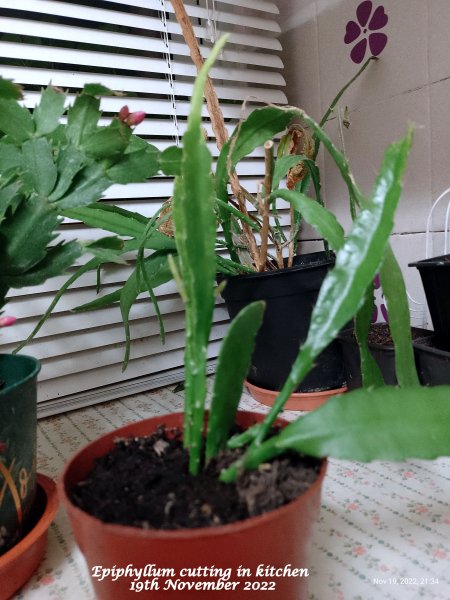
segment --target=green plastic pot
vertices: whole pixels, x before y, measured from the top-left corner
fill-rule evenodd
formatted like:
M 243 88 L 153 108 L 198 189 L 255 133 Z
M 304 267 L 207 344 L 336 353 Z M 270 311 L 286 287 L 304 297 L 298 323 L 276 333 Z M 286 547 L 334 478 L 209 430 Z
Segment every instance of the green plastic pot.
M 26 530 L 28 517 L 32 508 L 36 491 L 36 453 L 37 413 L 36 382 L 40 367 L 40 362 L 30 356 L 0 354 L 0 507 L 0 556 L 18 542 Z

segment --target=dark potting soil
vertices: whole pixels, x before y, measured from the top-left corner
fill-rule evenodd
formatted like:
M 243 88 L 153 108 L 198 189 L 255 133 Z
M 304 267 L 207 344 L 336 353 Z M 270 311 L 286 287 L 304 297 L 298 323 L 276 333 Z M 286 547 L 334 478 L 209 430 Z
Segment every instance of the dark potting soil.
M 152 436 L 117 440 L 114 449 L 97 461 L 91 473 L 70 492 L 71 500 L 80 508 L 105 522 L 134 526 L 149 529 L 170 529 L 210 527 L 231 523 L 270 511 L 289 502 L 306 491 L 318 476 L 322 461 L 291 452 L 262 465 L 256 470 L 243 473 L 235 483 L 225 484 L 218 480 L 219 472 L 236 460 L 242 453 L 242 449 L 223 451 L 205 467 L 197 477 L 191 476 L 188 471 L 188 455 L 182 444 L 181 433 L 174 438 L 167 437 L 163 424 Z
M 388 324 L 377 324 L 370 328 L 368 336 L 368 343 L 371 344 L 381 345 L 387 347 L 394 348 L 394 343 L 391 336 Z M 414 340 L 423 337 L 425 333 L 420 329 L 413 328 L 411 328 L 412 339 Z

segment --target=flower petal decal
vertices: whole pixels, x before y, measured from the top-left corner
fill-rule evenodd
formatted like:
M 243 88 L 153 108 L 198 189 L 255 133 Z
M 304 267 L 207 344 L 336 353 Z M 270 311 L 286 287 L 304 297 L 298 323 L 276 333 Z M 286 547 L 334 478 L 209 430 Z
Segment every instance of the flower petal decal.
M 367 38 L 364 38 L 358 42 L 353 48 L 351 52 L 351 57 L 354 63 L 360 64 L 363 60 L 365 56 L 367 47 Z
M 384 49 L 388 41 L 388 35 L 378 32 L 388 24 L 388 15 L 386 14 L 384 6 L 380 5 L 374 9 L 372 0 L 364 0 L 358 6 L 356 10 L 356 20 L 351 20 L 347 22 L 344 42 L 348 44 L 356 43 L 349 54 L 353 62 L 359 64 L 364 60 L 368 47 L 372 56 L 379 56 Z
M 354 21 L 350 21 L 347 23 L 346 30 L 346 34 L 344 40 L 346 44 L 352 43 L 353 42 L 358 38 L 361 33 L 361 29 L 359 25 Z
M 361 27 L 365 27 L 369 20 L 372 10 L 373 5 L 371 0 L 364 0 L 357 8 L 356 14 Z
M 369 24 L 369 29 L 372 31 L 380 30 L 386 26 L 388 22 L 388 17 L 385 11 L 383 6 L 378 6 L 374 12 Z
M 371 54 L 374 56 L 379 56 L 384 49 L 387 43 L 388 39 L 386 35 L 382 33 L 374 33 L 369 36 L 369 43 Z

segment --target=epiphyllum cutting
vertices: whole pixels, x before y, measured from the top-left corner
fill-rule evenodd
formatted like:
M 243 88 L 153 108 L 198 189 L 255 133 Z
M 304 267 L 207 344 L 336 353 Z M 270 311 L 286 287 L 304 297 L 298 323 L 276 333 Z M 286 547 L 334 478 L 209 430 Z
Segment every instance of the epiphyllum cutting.
M 357 8 L 356 13 L 357 21 L 352 20 L 347 23 L 346 30 L 346 34 L 344 40 L 347 45 L 359 40 L 351 50 L 351 58 L 355 63 L 359 64 L 363 61 L 366 54 L 368 44 L 372 56 L 379 56 L 386 46 L 388 39 L 387 35 L 378 31 L 387 25 L 388 21 L 388 17 L 382 4 L 373 10 L 373 2 L 370 0 L 364 0 Z

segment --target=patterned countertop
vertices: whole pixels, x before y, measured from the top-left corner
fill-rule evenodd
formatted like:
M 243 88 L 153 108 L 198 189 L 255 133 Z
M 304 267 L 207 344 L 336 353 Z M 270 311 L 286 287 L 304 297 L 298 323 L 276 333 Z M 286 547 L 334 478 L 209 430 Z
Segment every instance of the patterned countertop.
M 432 461 L 410 461 L 406 463 L 376 463 L 366 464 L 331 460 L 323 491 L 321 517 L 316 530 L 309 581 L 310 600 L 415 600 L 420 598 L 442 600 L 450 599 L 450 459 Z M 41 420 L 39 424 L 39 448 L 38 471 L 57 478 L 68 458 L 87 442 L 121 425 L 144 418 L 182 410 L 182 393 L 176 393 L 169 387 Z M 46 557 L 36 573 L 15 599 L 24 600 L 90 600 L 95 598 L 83 558 L 74 541 L 65 512 L 61 508 L 50 530 Z M 241 404 L 242 409 L 262 412 L 266 409 L 244 392 Z M 287 412 L 283 414 L 288 420 L 299 413 Z

